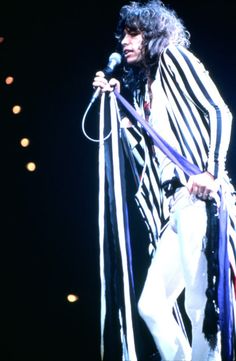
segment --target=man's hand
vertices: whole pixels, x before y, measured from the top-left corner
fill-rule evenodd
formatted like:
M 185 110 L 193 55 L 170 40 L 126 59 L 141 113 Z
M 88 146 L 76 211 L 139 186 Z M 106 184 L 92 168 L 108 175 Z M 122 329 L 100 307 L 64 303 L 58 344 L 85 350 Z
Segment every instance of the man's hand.
M 119 93 L 120 91 L 120 83 L 117 79 L 113 78 L 110 79 L 108 83 L 108 81 L 105 77 L 105 75 L 102 71 L 98 71 L 95 75 L 95 77 L 92 84 L 94 88 L 98 88 L 98 86 L 101 90 L 101 92 L 106 92 L 106 91 L 110 92 L 114 90 L 115 88 Z
M 188 179 L 187 187 L 190 193 L 203 200 L 214 198 L 217 202 L 219 199 L 219 197 L 217 193 L 219 186 L 217 180 L 214 179 L 213 175 L 206 171 L 206 172 L 201 173 L 196 175 L 190 176 L 189 181 Z

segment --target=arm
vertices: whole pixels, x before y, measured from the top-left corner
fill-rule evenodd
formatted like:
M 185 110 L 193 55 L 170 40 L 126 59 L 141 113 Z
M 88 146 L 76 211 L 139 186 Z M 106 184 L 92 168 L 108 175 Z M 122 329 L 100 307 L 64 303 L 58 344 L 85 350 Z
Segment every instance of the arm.
M 215 184 L 214 179 L 220 178 L 225 169 L 225 163 L 230 137 L 232 116 L 222 98 L 213 81 L 204 67 L 196 57 L 189 51 L 181 47 L 169 46 L 161 57 L 161 71 L 163 76 L 167 79 L 166 83 L 171 85 L 175 92 L 179 94 L 182 99 L 184 106 L 188 107 L 190 116 L 185 119 L 185 125 L 191 128 L 192 134 L 192 138 L 196 143 L 200 140 L 205 153 L 203 169 L 203 173 L 190 178 L 188 186 L 191 193 L 201 193 L 206 195 L 215 190 Z

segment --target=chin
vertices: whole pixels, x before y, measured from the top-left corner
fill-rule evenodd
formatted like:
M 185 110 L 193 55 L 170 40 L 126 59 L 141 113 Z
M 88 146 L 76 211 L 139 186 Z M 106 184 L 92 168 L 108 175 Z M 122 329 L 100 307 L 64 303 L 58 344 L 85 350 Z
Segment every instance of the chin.
M 126 59 L 126 62 L 130 65 L 137 64 L 138 63 L 137 59 Z

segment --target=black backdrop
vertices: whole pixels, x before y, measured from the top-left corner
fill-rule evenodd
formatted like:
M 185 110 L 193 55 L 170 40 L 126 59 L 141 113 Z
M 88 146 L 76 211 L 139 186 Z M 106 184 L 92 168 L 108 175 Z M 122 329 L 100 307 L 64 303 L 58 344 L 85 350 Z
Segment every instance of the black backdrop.
M 92 1 L 88 2 L 33 2 L 29 3 L 9 1 L 0 7 L 0 35 L 6 39 L 0 45 L 0 82 L 1 206 L 0 246 L 1 288 L 1 310 L 0 326 L 1 332 L 0 359 L 4 361 L 81 360 L 99 360 L 99 262 L 98 258 L 97 197 L 98 178 L 97 173 L 97 144 L 89 142 L 81 132 L 81 120 L 93 91 L 91 84 L 95 71 L 103 67 L 114 48 L 114 32 L 118 11 L 125 1 Z M 173 0 L 168 2 L 184 20 L 191 34 L 192 49 L 206 65 L 234 116 L 236 112 L 235 89 L 236 80 L 235 71 L 236 62 L 235 45 L 235 1 L 183 1 Z M 232 140 L 228 156 L 228 168 L 232 178 L 236 180 L 235 155 L 235 126 L 233 122 Z M 96 104 L 88 115 L 88 130 L 96 136 L 98 110 Z M 66 296 L 71 292 L 79 295 L 79 301 L 73 304 L 67 303 Z M 22 105 L 22 112 L 14 117 L 10 111 L 11 106 L 16 103 Z M 36 161 L 37 169 L 32 173 L 25 170 L 25 163 L 29 161 Z M 25 136 L 31 139 L 29 148 L 21 148 L 18 141 Z M 7 75 L 12 75 L 16 78 L 12 86 L 6 86 L 3 81 Z

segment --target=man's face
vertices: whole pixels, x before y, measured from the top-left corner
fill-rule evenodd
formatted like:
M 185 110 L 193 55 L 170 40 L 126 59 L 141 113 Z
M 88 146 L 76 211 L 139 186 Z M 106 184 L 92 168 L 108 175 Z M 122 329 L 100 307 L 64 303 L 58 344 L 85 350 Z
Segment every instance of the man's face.
M 133 31 L 126 29 L 124 31 L 124 35 L 122 40 L 121 43 L 123 50 L 124 56 L 128 64 L 135 64 L 140 62 L 142 58 L 142 47 L 143 39 L 142 34 L 141 32 Z

